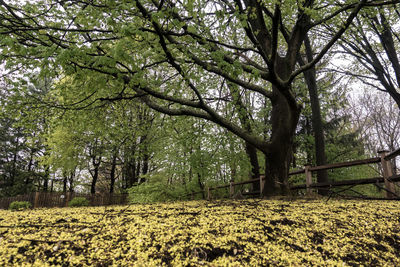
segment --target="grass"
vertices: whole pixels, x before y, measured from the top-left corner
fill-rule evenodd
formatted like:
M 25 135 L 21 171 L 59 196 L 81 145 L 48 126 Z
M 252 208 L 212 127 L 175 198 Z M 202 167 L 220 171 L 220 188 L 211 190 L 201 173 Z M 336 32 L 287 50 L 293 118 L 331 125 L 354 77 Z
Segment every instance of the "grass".
M 336 266 L 361 265 L 400 266 L 400 202 L 392 201 L 382 201 L 298 200 L 294 201 L 272 200 L 243 200 L 241 201 L 217 201 L 213 202 L 199 201 L 123 206 L 39 209 L 14 212 L 0 209 L 0 266 L 21 265 L 46 266 L 46 265 L 97 266 L 115 265 L 120 266 L 191 266 L 195 265 L 218 266 L 305 266 L 313 265 Z

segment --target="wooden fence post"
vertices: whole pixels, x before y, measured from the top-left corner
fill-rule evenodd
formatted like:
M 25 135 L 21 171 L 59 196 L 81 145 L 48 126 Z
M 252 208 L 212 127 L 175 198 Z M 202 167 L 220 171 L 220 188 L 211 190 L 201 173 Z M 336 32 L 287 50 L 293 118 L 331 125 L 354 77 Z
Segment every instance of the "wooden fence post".
M 386 150 L 381 150 L 383 151 L 378 151 L 379 155 L 380 155 L 382 168 L 384 181 L 385 191 L 385 197 L 389 199 L 391 199 L 396 198 L 394 185 L 389 179 L 393 174 L 390 160 L 385 160 L 386 154 L 387 156 L 389 152 Z
M 264 197 L 263 196 L 263 194 L 265 182 L 264 178 L 266 177 L 264 175 L 260 175 L 260 198 Z
M 230 180 L 230 188 L 229 186 L 230 190 L 230 198 L 233 198 L 234 194 L 234 184 L 233 186 L 234 181 L 232 180 Z
M 309 165 L 305 165 L 305 170 L 306 186 L 307 193 L 308 195 L 312 193 L 310 186 L 312 183 L 312 173 L 310 169 L 312 167 Z
M 34 208 L 38 208 L 39 204 L 40 192 L 35 192 L 34 204 L 33 206 Z

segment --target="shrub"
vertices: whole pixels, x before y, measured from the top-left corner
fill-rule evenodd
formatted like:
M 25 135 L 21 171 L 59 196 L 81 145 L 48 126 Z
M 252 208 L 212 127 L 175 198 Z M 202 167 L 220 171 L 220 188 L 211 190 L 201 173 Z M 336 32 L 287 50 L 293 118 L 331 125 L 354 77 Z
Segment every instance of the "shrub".
M 24 201 L 16 201 L 12 202 L 9 206 L 9 209 L 14 211 L 19 210 L 23 210 L 28 209 L 32 206 L 30 202 Z
M 131 203 L 147 203 L 162 202 L 173 201 L 181 199 L 185 192 L 185 188 L 182 186 L 178 186 L 168 185 L 164 175 L 160 174 L 145 175 L 146 182 L 128 189 L 129 197 Z
M 69 200 L 68 206 L 71 207 L 78 207 L 89 206 L 89 200 L 88 200 L 84 197 L 77 197 L 73 198 L 70 202 Z

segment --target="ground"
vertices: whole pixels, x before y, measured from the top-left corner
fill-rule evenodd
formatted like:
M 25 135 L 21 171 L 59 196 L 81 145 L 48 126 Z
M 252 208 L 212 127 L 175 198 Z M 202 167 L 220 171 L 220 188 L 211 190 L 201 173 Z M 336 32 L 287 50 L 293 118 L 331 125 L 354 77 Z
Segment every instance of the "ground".
M 269 264 L 275 266 L 308 266 L 313 265 L 354 266 L 362 264 L 368 266 L 400 266 L 400 202 L 391 201 L 298 200 L 294 201 L 276 200 L 243 200 L 241 201 L 198 201 L 140 205 L 100 207 L 38 209 L 23 211 L 10 211 L 0 210 L 0 266 L 20 265 L 105 266 L 111 265 L 124 266 L 265 266 Z

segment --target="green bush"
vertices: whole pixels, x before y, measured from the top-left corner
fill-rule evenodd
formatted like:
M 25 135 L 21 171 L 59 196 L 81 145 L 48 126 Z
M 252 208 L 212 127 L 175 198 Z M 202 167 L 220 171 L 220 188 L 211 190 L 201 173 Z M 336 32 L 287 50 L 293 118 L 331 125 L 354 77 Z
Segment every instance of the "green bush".
M 71 207 L 78 207 L 89 206 L 89 200 L 88 200 L 84 197 L 77 197 L 73 198 L 70 202 L 69 200 L 68 206 Z
M 12 202 L 9 206 L 9 209 L 14 211 L 19 210 L 23 210 L 28 209 L 32 206 L 30 202 L 24 201 L 16 201 Z
M 154 174 L 150 175 L 145 175 L 146 182 L 128 189 L 129 197 L 131 203 L 146 203 L 163 202 L 180 200 L 185 193 L 185 189 L 183 186 L 169 185 L 166 180 L 164 175 L 158 174 Z

